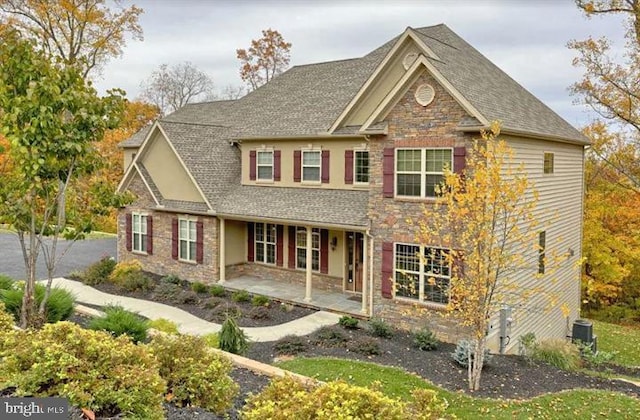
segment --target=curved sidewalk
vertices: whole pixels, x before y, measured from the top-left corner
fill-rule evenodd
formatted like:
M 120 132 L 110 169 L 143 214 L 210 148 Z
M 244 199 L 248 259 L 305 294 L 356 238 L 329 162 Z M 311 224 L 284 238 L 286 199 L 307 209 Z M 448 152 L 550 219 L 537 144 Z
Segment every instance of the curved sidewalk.
M 220 331 L 222 325 L 206 321 L 178 308 L 155 302 L 104 293 L 80 282 L 57 277 L 53 282 L 53 286 L 64 288 L 74 294 L 78 302 L 101 306 L 112 304 L 119 305 L 128 310 L 139 314 L 150 319 L 164 318 L 176 323 L 180 332 L 188 334 L 203 335 Z M 260 342 L 277 340 L 287 335 L 306 335 L 323 326 L 336 324 L 341 316 L 330 312 L 321 311 L 286 323 L 268 327 L 248 328 L 243 329 L 251 341 Z

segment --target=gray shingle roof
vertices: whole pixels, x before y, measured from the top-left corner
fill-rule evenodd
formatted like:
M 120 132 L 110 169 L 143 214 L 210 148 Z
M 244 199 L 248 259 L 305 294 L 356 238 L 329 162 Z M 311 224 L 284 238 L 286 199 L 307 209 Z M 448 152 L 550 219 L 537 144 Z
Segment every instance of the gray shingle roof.
M 298 220 L 302 222 L 352 226 L 367 226 L 368 222 L 367 215 L 368 191 L 309 189 L 278 187 L 250 186 L 239 186 L 230 191 L 217 209 L 219 213 L 250 217 L 287 220 Z
M 125 140 L 119 143 L 118 146 L 122 148 L 133 147 L 139 147 L 142 143 L 146 137 L 152 127 L 152 124 L 148 124 L 141 129 L 132 136 Z

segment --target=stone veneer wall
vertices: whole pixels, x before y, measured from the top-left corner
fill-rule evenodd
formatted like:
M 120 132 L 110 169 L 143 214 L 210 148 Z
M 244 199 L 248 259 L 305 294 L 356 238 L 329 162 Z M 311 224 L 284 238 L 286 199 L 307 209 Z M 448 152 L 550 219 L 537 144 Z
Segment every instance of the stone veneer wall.
M 266 278 L 287 283 L 305 285 L 306 283 L 306 276 L 304 271 L 300 270 L 284 268 L 285 267 L 272 267 L 264 264 L 246 263 L 226 266 L 226 278 L 231 281 L 235 277 L 246 275 L 261 278 Z M 335 277 L 322 274 L 312 273 L 312 285 L 314 289 L 342 292 L 343 288 L 343 279 L 339 277 Z
M 203 222 L 203 263 L 199 264 L 179 261 L 172 258 L 172 219 L 187 215 L 154 210 L 155 204 L 145 185 L 139 177 L 134 177 L 128 189 L 138 197 L 135 202 L 119 211 L 118 220 L 118 261 L 124 261 L 136 259 L 141 262 L 144 270 L 161 275 L 173 274 L 183 279 L 191 281 L 199 281 L 207 284 L 216 283 L 219 277 L 218 258 L 218 222 L 216 218 L 211 216 L 203 216 L 189 215 L 190 218 L 197 219 Z M 131 252 L 126 250 L 126 236 L 122 233 L 126 231 L 126 215 L 130 212 L 142 212 L 153 217 L 153 254 L 149 255 Z
M 455 341 L 465 333 L 452 318 L 443 318 L 444 311 L 409 301 L 383 298 L 381 292 L 382 242 L 397 242 L 416 243 L 417 226 L 408 223 L 408 219 L 416 220 L 422 217 L 424 212 L 429 210 L 430 202 L 424 199 L 405 199 L 383 198 L 383 149 L 391 147 L 454 147 L 469 146 L 472 136 L 455 130 L 456 126 L 467 114 L 451 95 L 443 88 L 426 71 L 397 103 L 386 118 L 389 134 L 372 139 L 369 144 L 371 157 L 369 203 L 368 214 L 371 224 L 371 233 L 374 238 L 373 265 L 374 286 L 373 295 L 373 306 L 374 316 L 406 328 L 412 328 L 428 326 L 438 333 L 440 337 L 449 341 Z M 416 87 L 424 83 L 430 83 L 435 88 L 435 97 L 432 103 L 425 107 L 418 104 L 414 97 Z

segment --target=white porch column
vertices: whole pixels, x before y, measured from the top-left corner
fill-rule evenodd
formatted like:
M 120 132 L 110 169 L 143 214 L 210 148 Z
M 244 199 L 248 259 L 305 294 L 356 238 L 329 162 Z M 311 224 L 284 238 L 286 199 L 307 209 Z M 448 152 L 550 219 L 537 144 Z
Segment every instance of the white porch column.
M 304 302 L 311 302 L 312 284 L 312 227 L 307 225 L 306 230 L 306 288 Z
M 226 280 L 226 266 L 225 243 L 225 219 L 219 217 L 219 247 L 218 251 L 219 255 L 219 279 L 218 283 L 224 283 Z
M 363 252 L 362 285 L 362 306 L 361 311 L 363 314 L 367 314 L 368 288 L 368 262 L 369 258 L 368 239 L 368 234 L 365 232 L 363 235 L 362 254 Z

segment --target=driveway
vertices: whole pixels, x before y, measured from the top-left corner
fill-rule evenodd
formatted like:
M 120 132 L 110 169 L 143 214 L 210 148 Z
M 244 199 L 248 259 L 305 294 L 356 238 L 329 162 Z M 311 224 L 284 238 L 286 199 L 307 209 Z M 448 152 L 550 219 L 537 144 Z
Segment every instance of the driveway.
M 56 267 L 54 277 L 62 277 L 68 275 L 71 271 L 81 270 L 104 256 L 116 257 L 116 238 L 110 238 L 83 240 L 73 243 Z M 0 235 L 0 273 L 11 277 L 15 279 L 24 279 L 26 274 L 22 252 L 18 238 L 16 234 L 2 232 Z M 38 258 L 37 275 L 37 279 L 45 279 L 47 275 L 42 253 Z M 69 244 L 67 241 L 59 241 L 58 246 L 58 253 L 67 248 Z

